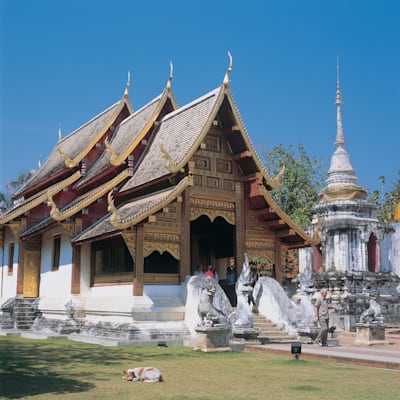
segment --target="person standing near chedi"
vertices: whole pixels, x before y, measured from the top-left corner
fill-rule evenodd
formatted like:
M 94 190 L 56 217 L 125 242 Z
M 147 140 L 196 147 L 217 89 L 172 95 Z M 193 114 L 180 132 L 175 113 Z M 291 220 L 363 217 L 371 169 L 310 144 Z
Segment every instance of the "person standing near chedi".
M 319 323 L 320 327 L 320 331 L 316 339 L 316 343 L 322 346 L 328 346 L 327 341 L 328 334 L 329 328 L 329 309 L 327 296 L 328 292 L 325 288 L 320 290 L 320 296 L 317 300 L 315 304 L 315 320 Z

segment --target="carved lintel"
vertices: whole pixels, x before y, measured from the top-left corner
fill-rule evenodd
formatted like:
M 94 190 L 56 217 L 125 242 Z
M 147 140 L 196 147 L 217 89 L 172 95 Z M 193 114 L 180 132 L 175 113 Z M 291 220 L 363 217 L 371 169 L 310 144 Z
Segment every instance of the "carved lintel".
M 171 254 L 175 259 L 179 260 L 180 258 L 180 244 L 178 243 L 162 242 L 153 242 L 145 241 L 143 247 L 143 254 L 145 258 L 155 251 L 158 251 L 161 255 L 165 252 L 167 252 Z
M 221 217 L 226 220 L 229 224 L 234 225 L 235 225 L 235 213 L 232 211 L 227 211 L 215 209 L 200 208 L 192 207 L 190 209 L 190 220 L 193 221 L 200 217 L 200 216 L 204 215 L 208 216 L 211 222 L 213 222 L 217 217 Z
M 249 251 L 257 249 L 258 250 L 263 250 L 261 249 L 268 250 L 274 250 L 275 248 L 275 242 L 259 241 L 246 241 L 246 247 Z
M 157 251 L 161 254 L 165 252 L 169 253 L 176 259 L 180 260 L 180 235 L 178 234 L 157 232 L 146 232 L 144 238 L 144 255 L 145 257 L 149 256 L 152 252 Z
M 202 215 L 206 215 L 210 218 L 211 222 L 215 220 L 215 218 L 220 217 L 224 219 L 229 223 L 233 225 L 235 224 L 235 203 L 231 202 L 194 198 L 190 198 L 190 220 L 192 221 L 196 219 Z

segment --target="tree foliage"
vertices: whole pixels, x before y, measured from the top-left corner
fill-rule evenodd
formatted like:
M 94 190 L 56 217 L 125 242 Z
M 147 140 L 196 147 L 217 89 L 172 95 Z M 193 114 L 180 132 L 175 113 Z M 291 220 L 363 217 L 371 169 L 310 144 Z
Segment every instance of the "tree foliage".
M 271 176 L 276 176 L 283 164 L 286 166 L 285 174 L 281 181 L 281 187 L 271 192 L 272 196 L 277 203 L 297 224 L 303 228 L 307 227 L 311 221 L 311 208 L 318 203 L 318 194 L 322 188 L 324 183 L 325 175 L 324 171 L 327 171 L 327 161 L 319 160 L 317 158 L 308 156 L 303 145 L 299 144 L 296 150 L 291 144 L 287 149 L 282 144 L 273 148 L 268 153 L 265 149 L 261 149 L 265 165 Z
M 379 221 L 386 223 L 393 223 L 396 206 L 400 203 L 400 171 L 399 169 L 397 179 L 392 183 L 392 187 L 387 191 L 381 190 L 377 190 L 373 191 L 371 197 L 370 195 L 369 201 L 377 205 L 377 216 Z M 386 182 L 386 178 L 382 175 L 379 179 L 383 188 Z
M 35 170 L 31 170 L 31 171 L 23 173 L 20 174 L 14 181 L 7 183 L 7 188 L 9 192 L 8 194 L 7 194 L 0 192 L 0 210 L 3 209 L 7 209 L 11 207 L 12 203 L 12 199 L 15 193 L 21 188 L 25 185 L 35 172 Z

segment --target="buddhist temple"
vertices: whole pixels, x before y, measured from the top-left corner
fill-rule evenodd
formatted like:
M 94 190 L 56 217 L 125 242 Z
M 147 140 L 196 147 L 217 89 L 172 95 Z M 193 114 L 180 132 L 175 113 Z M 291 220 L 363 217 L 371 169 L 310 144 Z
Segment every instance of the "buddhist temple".
M 165 86 L 159 95 L 138 109 L 132 107 L 129 94 L 130 76 L 119 100 L 65 137 L 59 132 L 58 141 L 45 162 L 15 196 L 13 207 L 0 215 L 0 243 L 3 260 L 1 278 L 2 325 L 22 323 L 6 319 L 7 311 L 22 301 L 30 303 L 35 314 L 25 327 L 128 338 L 153 337 L 154 332 L 185 332 L 184 321 L 185 283 L 198 265 L 213 265 L 223 280 L 229 258 L 234 256 L 239 270 L 245 255 L 266 259 L 277 281 L 281 281 L 283 264 L 287 251 L 318 244 L 318 239 L 307 234 L 288 217 L 271 197 L 271 191 L 280 185 L 280 175 L 271 177 L 257 154 L 232 95 L 230 84 L 232 58 L 220 86 L 187 104 L 179 107 L 172 88 L 173 66 Z

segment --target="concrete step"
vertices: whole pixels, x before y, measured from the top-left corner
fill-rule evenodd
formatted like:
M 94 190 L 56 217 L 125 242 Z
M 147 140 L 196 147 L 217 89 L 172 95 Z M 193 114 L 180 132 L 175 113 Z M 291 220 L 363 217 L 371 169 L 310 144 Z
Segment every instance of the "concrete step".
M 288 335 L 285 330 L 277 326 L 269 320 L 263 316 L 257 313 L 253 313 L 254 318 L 253 327 L 259 329 L 260 333 L 257 339 L 264 343 L 288 343 L 296 341 L 296 337 Z

